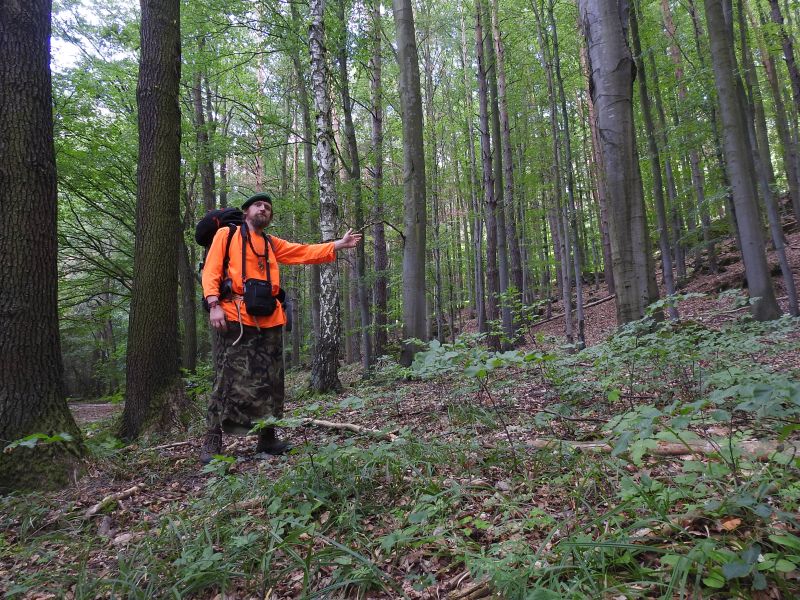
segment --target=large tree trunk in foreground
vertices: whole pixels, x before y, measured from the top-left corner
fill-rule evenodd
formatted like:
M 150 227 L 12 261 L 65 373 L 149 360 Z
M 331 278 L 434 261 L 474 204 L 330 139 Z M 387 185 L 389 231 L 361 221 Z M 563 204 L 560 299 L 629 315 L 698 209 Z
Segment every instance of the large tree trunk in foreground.
M 311 0 L 311 24 L 309 30 L 311 61 L 311 75 L 316 117 L 316 151 L 318 179 L 320 191 L 320 225 L 323 241 L 332 241 L 335 237 L 336 218 L 338 213 L 334 173 L 335 161 L 330 102 L 323 16 L 325 0 Z M 340 341 L 339 281 L 337 264 L 332 262 L 320 266 L 320 334 L 312 363 L 311 388 L 317 392 L 337 391 L 342 388 L 338 376 L 338 357 Z
M 178 0 L 142 0 L 141 53 L 137 98 L 139 113 L 139 152 L 137 185 L 136 232 L 126 375 L 127 389 L 121 434 L 124 439 L 134 439 L 148 426 L 164 429 L 178 422 L 184 397 L 179 365 L 180 352 L 178 330 L 177 290 L 178 282 L 178 244 L 181 237 L 179 213 L 180 207 L 180 143 L 181 123 L 179 103 L 180 61 L 180 4 Z
M 0 493 L 17 490 L 63 487 L 73 478 L 83 450 L 79 432 L 64 399 L 57 307 L 56 167 L 53 140 L 52 98 L 50 67 L 50 0 L 28 0 L 20 3 L 0 3 L 0 114 L 0 199 L 0 273 L 3 283 L 0 287 L 0 350 L 6 362 L 0 370 Z M 38 445 L 32 449 L 20 447 L 8 453 L 1 451 L 8 443 L 34 433 L 57 434 L 64 432 L 72 436 L 74 441 Z
M 393 12 L 397 35 L 399 71 L 399 94 L 402 113 L 403 139 L 404 232 L 405 240 L 403 259 L 403 307 L 404 339 L 415 338 L 424 340 L 426 336 L 425 268 L 426 246 L 426 184 L 422 109 L 418 57 L 411 0 L 393 0 Z M 404 344 L 401 356 L 401 363 L 406 366 L 410 365 L 417 347 L 412 344 Z
M 658 297 L 650 252 L 645 210 L 641 189 L 641 182 L 635 148 L 635 135 L 632 104 L 633 60 L 627 42 L 628 12 L 627 3 L 605 2 L 598 0 L 579 0 L 580 16 L 589 51 L 590 93 L 596 110 L 597 125 L 600 136 L 608 204 L 609 230 L 611 240 L 618 325 L 642 318 L 647 306 Z
M 754 163 L 745 119 L 743 86 L 739 78 L 732 43 L 725 20 L 721 0 L 705 0 L 705 6 L 711 50 L 711 55 L 722 122 L 726 168 L 731 185 L 749 294 L 754 301 L 751 307 L 753 317 L 762 321 L 776 318 L 780 315 L 766 259 L 764 242 L 758 206 Z

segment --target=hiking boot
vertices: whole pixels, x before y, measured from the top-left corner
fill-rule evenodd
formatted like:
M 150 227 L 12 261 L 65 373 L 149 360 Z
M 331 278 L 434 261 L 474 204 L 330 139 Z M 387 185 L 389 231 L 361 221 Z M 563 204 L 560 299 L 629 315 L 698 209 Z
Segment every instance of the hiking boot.
M 207 431 L 200 453 L 199 459 L 202 464 L 209 464 L 213 459 L 215 455 L 221 454 L 222 450 L 222 432 L 218 425 L 216 428 L 210 429 Z
M 276 435 L 274 427 L 267 427 L 260 432 L 256 453 L 265 453 L 271 455 L 281 455 L 291 449 L 291 446 L 288 442 L 279 440 Z

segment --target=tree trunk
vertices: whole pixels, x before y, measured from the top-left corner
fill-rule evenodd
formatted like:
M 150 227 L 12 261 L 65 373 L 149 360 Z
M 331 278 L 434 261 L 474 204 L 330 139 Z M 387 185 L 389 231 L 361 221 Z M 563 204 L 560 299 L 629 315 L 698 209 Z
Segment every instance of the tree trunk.
M 666 187 L 669 211 L 672 223 L 672 244 L 674 255 L 673 263 L 675 267 L 678 281 L 683 282 L 687 278 L 685 251 L 685 243 L 681 240 L 683 233 L 683 219 L 674 174 L 671 157 L 669 153 L 669 141 L 667 135 L 667 121 L 661 95 L 658 72 L 653 53 L 649 53 L 648 57 L 651 68 L 650 72 L 653 78 L 653 94 L 658 122 L 657 135 L 663 152 L 664 166 L 664 182 Z
M 568 202 L 564 208 L 565 216 L 565 231 L 571 234 L 566 236 L 573 241 L 572 254 L 576 293 L 577 348 L 582 350 L 585 346 L 585 324 L 583 310 L 583 288 L 582 277 L 583 261 L 580 238 L 577 224 L 578 220 L 575 202 L 574 179 L 571 145 L 569 122 L 560 64 L 560 55 L 557 32 L 557 28 L 553 12 L 553 0 L 549 0 L 549 7 L 548 11 L 553 41 L 553 57 L 563 124 L 565 159 L 562 164 L 565 170 L 568 198 Z
M 647 86 L 646 72 L 642 59 L 642 53 L 638 28 L 638 2 L 635 9 L 630 14 L 631 36 L 636 67 L 640 99 L 649 152 L 653 182 L 653 192 L 655 203 L 665 290 L 668 296 L 675 295 L 675 286 L 673 276 L 666 213 L 663 192 L 663 182 L 661 172 L 661 165 Z M 676 320 L 679 318 L 677 307 L 673 304 L 668 307 L 670 319 Z
M 338 5 L 340 19 L 344 30 L 339 48 L 339 61 L 340 88 L 344 117 L 344 131 L 350 158 L 349 178 L 352 188 L 354 211 L 355 229 L 360 232 L 364 227 L 364 217 L 361 180 L 360 158 L 352 114 L 352 102 L 349 89 L 346 23 L 344 7 L 344 0 L 339 0 Z M 365 244 L 359 244 L 356 248 L 356 252 L 353 284 L 355 288 L 360 326 L 362 366 L 366 374 L 374 362 L 370 332 L 371 318 L 369 308 L 369 300 L 366 288 L 366 271 Z
M 181 367 L 193 374 L 196 370 L 197 352 L 197 322 L 196 299 L 196 281 L 193 261 L 184 239 L 178 239 L 179 276 L 181 311 L 183 330 L 183 334 L 181 342 Z M 182 227 L 184 231 L 193 225 L 195 208 L 190 186 L 186 186 L 184 192 L 185 206 Z
M 749 102 L 746 106 L 748 127 L 751 145 L 754 149 L 753 157 L 758 176 L 759 186 L 767 215 L 774 247 L 777 255 L 789 301 L 790 313 L 794 316 L 798 316 L 798 307 L 797 294 L 792 271 L 786 253 L 784 236 L 779 213 L 778 203 L 775 193 L 776 185 L 774 172 L 772 168 L 767 126 L 758 80 L 754 71 L 754 64 L 747 40 L 747 26 L 744 14 L 744 0 L 740 0 L 737 12 L 739 25 L 740 39 L 744 67 L 745 83 Z
M 515 210 L 515 185 L 513 159 L 513 148 L 511 140 L 507 93 L 507 81 L 505 69 L 505 48 L 499 24 L 498 0 L 492 0 L 491 6 L 492 16 L 492 26 L 495 52 L 498 92 L 498 107 L 499 111 L 504 180 L 504 198 L 506 209 L 506 219 L 507 241 L 509 252 L 511 276 L 510 280 L 515 289 L 515 295 L 518 300 L 523 288 L 523 275 L 521 254 Z
M 319 206 L 315 200 L 315 174 L 313 156 L 314 147 L 313 143 L 314 135 L 311 118 L 311 107 L 307 87 L 305 73 L 301 59 L 298 44 L 292 44 L 291 49 L 291 57 L 298 82 L 298 102 L 300 107 L 303 125 L 304 169 L 307 199 L 309 208 L 309 226 L 313 232 L 318 226 L 316 215 Z M 313 338 L 312 354 L 316 354 L 315 348 L 320 336 L 320 267 L 312 264 L 309 268 L 309 294 L 311 307 Z M 296 2 L 289 2 L 291 17 L 297 31 L 301 30 L 300 20 Z
M 404 233 L 402 302 L 403 306 L 404 339 L 426 339 L 425 267 L 426 249 L 426 192 L 422 105 L 420 88 L 419 65 L 411 0 L 393 0 L 393 13 L 396 29 L 399 70 L 399 94 L 402 113 L 403 143 Z M 415 344 L 404 343 L 401 355 L 401 364 L 409 366 L 417 349 Z
M 617 321 L 620 325 L 641 318 L 647 306 L 657 298 L 657 289 L 653 272 L 644 202 L 641 193 L 639 170 L 636 158 L 632 100 L 633 62 L 627 39 L 628 12 L 626 4 L 612 6 L 599 0 L 579 0 L 579 9 L 589 52 L 590 90 L 597 114 L 597 125 L 602 143 L 606 188 L 609 198 L 609 223 L 616 294 Z
M 558 98 L 553 71 L 553 60 L 550 48 L 550 41 L 547 28 L 539 11 L 533 4 L 538 37 L 542 51 L 542 60 L 546 78 L 549 101 L 549 119 L 552 148 L 552 159 L 551 174 L 554 193 L 553 204 L 548 210 L 548 216 L 556 261 L 556 275 L 565 315 L 565 342 L 570 345 L 574 343 L 574 331 L 572 313 L 572 278 L 570 272 L 570 233 L 568 228 L 562 194 L 563 185 L 562 174 L 561 140 L 562 136 L 558 122 Z
M 489 130 L 488 97 L 482 26 L 483 11 L 480 0 L 475 0 L 475 13 L 476 25 L 475 30 L 479 110 L 480 117 L 479 125 L 482 169 L 483 173 L 484 206 L 486 229 L 486 280 L 487 284 L 486 313 L 489 324 L 498 320 L 498 296 L 500 289 L 497 260 L 498 243 L 497 238 L 495 187 L 493 175 L 491 146 Z M 488 339 L 489 346 L 494 349 L 500 349 L 500 339 L 493 332 Z
M 800 71 L 797 66 L 794 55 L 793 44 L 793 40 L 784 26 L 783 19 L 778 0 L 769 0 L 772 20 L 780 27 L 781 42 L 783 47 L 784 57 L 790 77 L 792 93 L 796 111 L 800 111 Z
M 692 183 L 696 198 L 696 205 L 699 211 L 702 231 L 707 253 L 709 270 L 713 273 L 717 273 L 718 269 L 714 244 L 711 238 L 710 224 L 710 218 L 705 196 L 704 181 L 699 155 L 694 142 L 692 142 L 689 151 L 689 155 Z M 683 71 L 682 58 L 676 37 L 676 31 L 669 2 L 668 0 L 662 0 L 661 5 L 667 31 L 671 41 L 670 48 L 670 53 L 675 69 L 675 75 L 678 85 L 678 98 L 681 103 L 686 102 L 687 92 Z M 700 265 L 695 264 L 695 269 Z
M 338 213 L 334 174 L 335 160 L 325 41 L 324 20 L 325 0 L 312 0 L 310 4 L 311 22 L 309 29 L 309 40 L 311 60 L 311 77 L 316 117 L 316 148 L 317 170 L 320 195 L 320 219 L 319 224 L 323 241 L 331 241 L 335 239 L 336 220 Z M 337 264 L 332 262 L 320 266 L 320 333 L 312 363 L 311 388 L 316 392 L 338 391 L 342 388 L 338 376 L 338 357 L 341 331 L 339 297 L 339 280 Z
M 503 336 L 501 347 L 508 349 L 513 338 L 514 328 L 511 310 L 507 295 L 510 279 L 509 270 L 506 209 L 504 199 L 503 175 L 504 169 L 501 148 L 501 129 L 499 113 L 498 91 L 496 61 L 490 28 L 492 23 L 488 4 L 482 7 L 482 18 L 488 29 L 483 38 L 484 46 L 485 75 L 488 86 L 490 110 L 489 114 L 491 130 L 491 145 L 494 191 L 494 198 L 496 206 L 495 215 L 497 242 L 496 247 L 499 283 L 499 295 L 496 300 L 499 304 Z
M 765 254 L 764 240 L 761 229 L 761 220 L 756 202 L 755 175 L 745 118 L 743 92 L 741 82 L 738 78 L 736 61 L 724 17 L 721 0 L 704 0 L 711 47 L 711 55 L 722 122 L 726 167 L 732 190 L 749 293 L 752 300 L 751 312 L 757 320 L 771 320 L 781 315 L 776 301 Z
M 470 235 L 473 242 L 473 271 L 475 307 L 478 329 L 479 333 L 486 333 L 488 329 L 486 321 L 486 295 L 484 282 L 483 255 L 483 224 L 482 213 L 478 198 L 478 188 L 477 169 L 474 142 L 475 137 L 473 123 L 473 109 L 471 87 L 467 70 L 467 66 L 470 62 L 467 55 L 467 44 L 465 20 L 462 5 L 460 6 L 461 41 L 461 65 L 464 75 L 465 100 L 467 109 L 466 129 L 469 163 L 470 209 Z
M 612 264 L 611 246 L 609 234 L 606 184 L 605 177 L 605 169 L 602 163 L 602 150 L 595 112 L 594 102 L 591 96 L 589 87 L 590 75 L 588 68 L 588 50 L 583 42 L 580 51 L 582 70 L 587 81 L 586 93 L 587 97 L 589 126 L 591 134 L 592 146 L 591 160 L 592 164 L 591 174 L 594 180 L 593 190 L 599 209 L 599 224 L 602 241 L 604 274 L 604 278 L 609 294 L 615 294 Z
M 722 146 L 719 136 L 719 128 L 716 113 L 715 103 L 711 102 L 708 107 L 710 123 L 716 157 L 722 176 L 722 187 L 726 190 L 725 201 L 725 206 L 727 210 L 727 217 L 736 242 L 737 248 L 741 254 L 741 237 L 735 215 L 735 209 L 730 191 L 730 184 L 725 166 L 725 161 L 722 150 Z M 688 6 L 693 26 L 695 45 L 698 57 L 699 69 L 702 73 L 706 71 L 706 67 L 704 58 L 705 52 L 701 45 L 701 39 L 704 39 L 699 17 L 693 0 L 688 0 Z
M 126 375 L 127 391 L 121 433 L 122 439 L 133 440 L 148 426 L 164 429 L 179 423 L 185 399 L 179 368 L 177 297 L 178 271 L 178 243 L 181 238 L 180 221 L 180 145 L 181 121 L 179 104 L 180 62 L 180 4 L 178 0 L 142 0 L 141 52 L 137 99 L 139 111 L 139 150 L 133 287 L 131 297 Z
M 192 90 L 194 114 L 194 124 L 196 132 L 197 152 L 197 160 L 201 177 L 202 194 L 205 211 L 213 210 L 216 206 L 215 189 L 215 175 L 213 162 L 210 152 L 208 127 L 205 120 L 202 92 L 202 78 L 199 70 L 194 76 L 194 84 Z M 201 38 L 200 49 L 204 45 Z
M 781 88 L 774 60 L 762 38 L 760 40 L 760 52 L 762 63 L 765 69 L 772 96 L 775 109 L 775 120 L 782 151 L 783 165 L 788 185 L 792 208 L 796 220 L 800 223 L 800 173 L 798 173 L 798 159 L 797 148 L 792 137 Z M 761 17 L 762 26 L 766 23 L 762 12 Z M 752 29 L 757 29 L 754 23 Z
M 431 208 L 433 241 L 432 249 L 434 268 L 434 300 L 433 304 L 436 323 L 436 338 L 440 343 L 444 341 L 445 320 L 442 265 L 442 246 L 440 221 L 441 217 L 441 209 L 439 199 L 439 143 L 436 133 L 437 122 L 434 107 L 434 94 L 433 72 L 434 66 L 430 41 L 432 32 L 427 28 L 422 34 L 424 41 L 422 49 L 425 93 L 424 100 L 427 131 L 425 135 L 428 146 L 428 153 L 430 160 L 430 176 L 428 180 L 431 186 L 430 195 L 432 202 Z M 430 22 L 430 15 L 426 14 L 426 22 Z
M 0 494 L 15 490 L 58 489 L 75 479 L 84 450 L 78 429 L 65 401 L 58 321 L 57 290 L 57 187 L 53 129 L 50 59 L 51 0 L 0 3 L 0 96 L 4 105 L 0 115 L 0 137 L 3 149 L 0 155 L 0 193 L 2 208 L 0 212 L 0 273 L 4 282 L 0 289 L 0 350 L 8 362 L 0 371 L 0 441 L 1 446 L 35 433 L 56 434 L 64 432 L 72 436 L 72 441 L 36 445 L 32 448 L 19 447 L 10 452 L 0 452 Z
M 372 14 L 373 38 L 373 49 L 370 73 L 372 113 L 372 121 L 371 136 L 374 164 L 372 172 L 374 209 L 373 242 L 375 282 L 374 287 L 375 323 L 375 355 L 379 357 L 385 355 L 388 338 L 387 328 L 388 318 L 387 312 L 388 298 L 388 257 L 384 226 L 383 177 L 383 112 L 382 69 L 382 49 L 381 4 L 380 0 L 373 0 Z

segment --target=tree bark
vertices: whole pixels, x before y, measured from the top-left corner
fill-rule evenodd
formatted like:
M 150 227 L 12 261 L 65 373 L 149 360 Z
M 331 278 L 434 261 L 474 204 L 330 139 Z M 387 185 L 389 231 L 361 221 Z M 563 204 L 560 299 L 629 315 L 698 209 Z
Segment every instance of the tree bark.
M 586 45 L 582 42 L 580 51 L 582 70 L 587 81 L 586 94 L 587 98 L 589 126 L 591 135 L 592 146 L 591 161 L 592 165 L 591 174 L 594 179 L 594 184 L 592 188 L 593 194 L 596 198 L 599 209 L 599 226 L 602 239 L 604 278 L 609 294 L 615 294 L 613 275 L 611 247 L 608 222 L 607 196 L 604 167 L 602 163 L 602 150 L 595 112 L 594 102 L 591 97 L 589 88 L 588 53 Z
M 29 0 L 25 2 L 5 2 L 0 4 L 0 100 L 0 137 L 2 144 L 0 159 L 0 271 L 3 283 L 0 287 L 0 351 L 8 362 L 0 371 L 0 447 L 34 433 L 68 433 L 72 440 L 26 448 L 18 447 L 12 452 L 0 452 L 0 494 L 16 490 L 59 489 L 75 479 L 84 450 L 78 429 L 65 401 L 58 319 L 57 288 L 57 185 L 53 130 L 50 60 L 51 0 Z
M 177 296 L 178 272 L 178 243 L 181 238 L 180 219 L 180 145 L 181 123 L 179 96 L 181 60 L 180 31 L 180 4 L 178 0 L 142 0 L 141 53 L 137 90 L 139 145 L 134 272 L 130 311 L 126 375 L 127 391 L 121 433 L 122 439 L 131 440 L 139 436 L 145 428 L 152 426 L 162 430 L 179 423 L 185 398 L 179 368 Z
M 387 309 L 388 303 L 388 257 L 384 224 L 383 179 L 383 102 L 382 79 L 382 51 L 381 0 L 373 0 L 372 14 L 373 38 L 373 49 L 370 73 L 372 113 L 371 137 L 374 163 L 372 171 L 374 212 L 373 241 L 375 280 L 374 287 L 375 321 L 375 355 L 379 357 L 385 354 L 388 341 L 387 325 L 388 321 Z
M 202 91 L 202 79 L 201 72 L 197 71 L 194 76 L 194 84 L 192 88 L 194 115 L 194 124 L 196 132 L 197 152 L 197 160 L 201 177 L 201 184 L 203 203 L 205 211 L 213 210 L 216 206 L 215 187 L 215 174 L 213 162 L 210 152 L 208 126 L 205 118 Z M 201 51 L 204 45 L 202 38 L 199 44 Z
M 639 93 L 649 152 L 653 182 L 653 194 L 655 203 L 665 291 L 669 297 L 675 294 L 675 285 L 673 275 L 666 212 L 664 201 L 660 158 L 656 139 L 651 107 L 647 86 L 647 79 L 646 72 L 642 59 L 642 53 L 638 28 L 638 13 L 638 5 L 630 14 L 631 36 L 636 67 Z M 676 321 L 679 317 L 677 307 L 673 304 L 668 307 L 670 318 Z
M 309 225 L 312 231 L 316 229 L 318 225 L 316 214 L 318 210 L 318 205 L 315 199 L 315 174 L 313 157 L 314 147 L 314 134 L 311 118 L 311 106 L 308 94 L 305 71 L 300 56 L 299 44 L 297 40 L 291 47 L 291 57 L 298 82 L 298 102 L 300 107 L 303 126 L 304 171 L 306 192 L 309 209 Z M 320 267 L 312 264 L 309 268 L 309 294 L 311 307 L 313 338 L 313 346 L 316 347 L 320 334 Z M 291 17 L 297 31 L 301 30 L 300 19 L 297 8 L 297 3 L 289 2 Z M 316 354 L 313 348 L 311 353 Z
M 597 124 L 602 144 L 606 187 L 609 197 L 609 223 L 616 294 L 617 321 L 620 325 L 641 318 L 647 306 L 656 299 L 658 294 L 652 267 L 644 202 L 642 197 L 638 163 L 636 159 L 632 101 L 633 61 L 627 42 L 628 8 L 625 2 L 611 3 L 594 0 L 578 0 L 581 20 L 589 51 L 590 90 L 597 114 Z
M 501 141 L 496 60 L 492 38 L 489 4 L 482 6 L 482 18 L 488 30 L 483 34 L 485 74 L 489 90 L 488 100 L 490 108 L 489 115 L 494 190 L 496 234 L 497 238 L 496 250 L 498 267 L 499 287 L 499 295 L 496 300 L 499 304 L 503 338 L 500 345 L 505 349 L 510 348 L 514 330 L 512 314 L 507 295 L 510 279 L 508 254 L 507 221 L 504 193 L 503 178 L 504 171 Z
M 364 217 L 362 193 L 360 157 L 352 115 L 352 102 L 349 89 L 346 23 L 344 5 L 344 0 L 339 0 L 338 7 L 343 29 L 342 40 L 339 46 L 339 58 L 340 90 L 344 115 L 344 131 L 350 158 L 349 177 L 352 187 L 355 229 L 361 231 L 364 227 Z M 361 351 L 362 366 L 365 372 L 369 371 L 374 362 L 370 332 L 371 318 L 369 308 L 369 301 L 366 288 L 366 269 L 365 244 L 359 244 L 356 248 L 354 275 L 355 279 L 352 283 L 355 287 L 360 323 Z
M 783 17 L 778 0 L 769 0 L 772 20 L 780 27 L 781 42 L 784 54 L 784 59 L 788 68 L 791 84 L 792 94 L 794 101 L 796 111 L 800 111 L 800 71 L 797 66 L 794 55 L 793 44 L 793 40 L 786 29 L 783 22 Z
M 178 239 L 179 276 L 181 309 L 183 332 L 181 343 L 181 367 L 191 373 L 196 372 L 197 348 L 197 321 L 196 298 L 196 283 L 194 267 L 189 249 L 183 239 Z M 183 224 L 183 231 L 192 226 L 194 219 L 194 202 L 191 196 L 190 186 L 186 186 L 183 194 L 185 201 Z
M 783 165 L 788 187 L 793 212 L 796 220 L 800 223 L 800 173 L 798 173 L 798 154 L 797 147 L 792 137 L 782 92 L 774 60 L 761 36 L 760 41 L 760 52 L 762 63 L 764 67 L 772 96 L 775 110 L 775 120 L 782 151 Z M 765 19 L 762 12 L 761 17 L 761 24 L 765 25 Z M 756 29 L 755 23 L 752 28 Z
M 696 204 L 700 214 L 701 226 L 706 249 L 709 270 L 713 273 L 717 273 L 718 269 L 714 244 L 711 238 L 710 224 L 710 218 L 705 196 L 704 179 L 699 156 L 695 143 L 692 141 L 689 153 L 689 158 L 692 182 L 696 198 Z M 676 28 L 673 21 L 671 8 L 668 0 L 662 0 L 661 5 L 667 31 L 671 41 L 670 46 L 670 53 L 675 69 L 675 75 L 678 85 L 678 99 L 683 104 L 687 98 L 687 91 L 684 76 L 681 53 L 678 46 Z M 695 264 L 695 269 L 700 265 Z
M 488 332 L 486 312 L 486 298 L 483 262 L 483 224 L 482 213 L 478 198 L 478 191 L 479 187 L 474 142 L 473 109 L 471 88 L 467 68 L 469 61 L 467 51 L 466 27 L 462 4 L 460 5 L 461 45 L 461 65 L 464 75 L 465 102 L 467 110 L 466 129 L 469 163 L 470 209 L 470 236 L 473 241 L 473 271 L 475 306 L 477 322 L 479 332 L 484 333 Z
M 749 293 L 752 301 L 751 311 L 755 319 L 763 321 L 780 317 L 780 311 L 776 301 L 765 253 L 765 249 L 758 206 L 756 202 L 755 174 L 745 119 L 743 91 L 738 75 L 736 61 L 724 16 L 721 0 L 704 0 L 711 50 L 711 56 L 723 129 L 726 168 L 731 185 L 736 217 L 741 239 L 741 247 Z
M 477 67 L 481 159 L 483 175 L 484 207 L 484 218 L 486 225 L 486 281 L 487 285 L 486 314 L 489 323 L 497 321 L 499 312 L 497 306 L 500 289 L 497 260 L 497 234 L 495 188 L 493 175 L 491 146 L 489 130 L 488 97 L 482 26 L 482 17 L 483 11 L 480 0 L 475 0 L 475 15 L 476 23 L 475 32 Z M 494 349 L 500 349 L 500 341 L 498 336 L 492 332 L 488 339 L 489 346 Z
M 553 13 L 553 0 L 550 0 L 548 12 L 552 32 L 553 44 L 553 55 L 558 92 L 563 124 L 563 132 L 565 156 L 562 165 L 565 169 L 568 201 L 564 208 L 565 217 L 564 222 L 565 231 L 570 235 L 565 236 L 573 242 L 572 251 L 572 267 L 574 271 L 576 294 L 577 347 L 582 350 L 585 346 L 585 324 L 583 310 L 583 256 L 577 223 L 578 219 L 575 201 L 573 165 L 569 122 L 560 64 L 560 52 L 557 33 L 557 27 Z
M 309 40 L 311 60 L 311 77 L 314 100 L 316 131 L 316 148 L 317 170 L 320 195 L 320 219 L 319 224 L 323 241 L 331 241 L 335 239 L 336 220 L 338 213 L 334 174 L 335 162 L 325 38 L 324 20 L 325 0 L 312 0 L 310 4 L 311 22 L 309 29 Z M 341 329 L 339 299 L 339 278 L 337 265 L 335 261 L 320 266 L 320 333 L 312 363 L 311 388 L 316 392 L 338 391 L 342 388 L 338 376 L 338 359 Z
M 426 182 L 423 131 L 423 121 L 418 56 L 411 0 L 393 0 L 393 13 L 397 35 L 399 74 L 399 94 L 402 113 L 403 143 L 404 231 L 405 242 L 403 254 L 403 305 L 404 339 L 415 338 L 425 340 L 426 334 L 425 269 L 426 247 Z M 417 348 L 415 344 L 404 343 L 400 359 L 404 366 L 410 365 Z

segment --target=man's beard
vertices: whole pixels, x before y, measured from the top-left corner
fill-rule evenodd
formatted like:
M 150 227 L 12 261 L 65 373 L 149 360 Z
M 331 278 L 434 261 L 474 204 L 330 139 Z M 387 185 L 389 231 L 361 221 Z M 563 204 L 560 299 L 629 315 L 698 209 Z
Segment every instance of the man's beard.
M 264 215 L 259 213 L 253 216 L 251 220 L 254 227 L 261 229 L 265 228 L 269 223 L 271 219 Z

